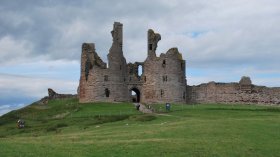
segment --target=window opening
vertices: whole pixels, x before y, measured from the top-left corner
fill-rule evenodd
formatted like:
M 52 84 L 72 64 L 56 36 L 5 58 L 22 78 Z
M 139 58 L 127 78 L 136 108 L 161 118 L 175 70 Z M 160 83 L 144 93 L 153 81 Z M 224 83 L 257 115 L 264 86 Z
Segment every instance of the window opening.
M 138 65 L 138 76 L 141 76 L 143 73 L 143 66 L 142 65 Z
M 164 90 L 161 89 L 161 96 L 162 98 L 164 94 Z
M 105 92 L 106 97 L 109 97 L 110 93 L 109 89 L 107 88 L 106 87 Z
M 167 61 L 163 60 L 162 67 L 165 68 L 166 66 L 166 62 Z
M 149 44 L 149 50 L 152 50 L 152 44 Z

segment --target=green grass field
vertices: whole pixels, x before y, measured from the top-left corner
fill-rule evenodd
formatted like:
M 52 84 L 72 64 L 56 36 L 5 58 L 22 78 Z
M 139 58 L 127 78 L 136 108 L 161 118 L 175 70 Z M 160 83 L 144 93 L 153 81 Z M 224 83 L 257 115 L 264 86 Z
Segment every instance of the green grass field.
M 135 110 L 134 106 L 130 103 L 97 103 L 79 104 L 76 99 L 69 99 L 67 100 L 56 100 L 50 101 L 48 105 L 42 105 L 34 104 L 19 110 L 10 112 L 0 118 L 0 157 L 4 157 L 8 156 L 15 157 L 39 157 L 43 156 L 56 157 L 100 156 L 105 157 L 109 156 L 116 157 L 133 156 L 154 157 L 159 156 L 163 157 L 167 156 L 178 157 L 201 157 L 205 156 L 238 157 L 265 157 L 280 156 L 280 108 L 250 105 L 219 105 L 215 104 L 199 105 L 172 105 L 170 112 L 165 112 L 164 105 L 157 104 L 152 107 L 159 113 L 150 115 L 143 114 Z M 24 119 L 27 126 L 23 129 L 16 128 L 16 121 L 20 118 Z

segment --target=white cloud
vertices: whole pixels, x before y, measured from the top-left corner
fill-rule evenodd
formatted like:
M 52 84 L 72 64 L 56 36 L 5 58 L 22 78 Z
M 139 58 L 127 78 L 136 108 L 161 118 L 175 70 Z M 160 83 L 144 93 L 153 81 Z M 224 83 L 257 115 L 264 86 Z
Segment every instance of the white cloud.
M 2 65 L 0 68 L 0 73 L 4 74 L 17 75 L 38 78 L 60 79 L 65 80 L 71 80 L 75 81 L 79 79 L 80 69 L 80 64 L 78 61 L 58 60 L 51 61 L 51 60 L 48 61 L 44 60 L 40 60 L 34 61 L 36 60 L 30 60 L 30 62 L 20 63 L 13 65 L 7 64 L 9 65 Z
M 21 108 L 25 106 L 25 104 L 15 104 L 11 105 L 1 105 L 0 108 L 0 116 L 9 112 L 13 110 L 15 110 Z
M 159 53 L 164 52 L 169 48 L 176 46 L 190 62 L 188 66 L 195 67 L 205 65 L 209 68 L 215 61 L 215 65 L 221 65 L 232 66 L 234 62 L 251 59 L 252 64 L 258 66 L 259 61 L 264 58 L 268 60 L 279 57 L 278 53 L 279 47 L 278 43 L 280 36 L 274 32 L 279 32 L 279 18 L 280 6 L 278 1 L 272 0 L 249 0 L 245 2 L 243 0 L 229 1 L 214 0 L 210 1 L 201 0 L 189 1 L 176 0 L 172 1 L 123 1 L 119 2 L 105 1 L 89 1 L 85 0 L 80 2 L 69 1 L 66 6 L 64 2 L 47 2 L 35 3 L 31 10 L 29 5 L 24 5 L 27 9 L 17 8 L 19 17 L 25 17 L 22 23 L 27 23 L 26 27 L 28 31 L 23 31 L 7 32 L 12 36 L 16 36 L 20 39 L 23 38 L 36 45 L 30 57 L 39 56 L 48 56 L 48 59 L 61 59 L 80 60 L 81 43 L 86 42 L 92 42 L 96 43 L 96 48 L 102 59 L 106 61 L 106 56 L 111 44 L 111 37 L 110 33 L 113 21 L 119 21 L 124 23 L 124 50 L 128 61 L 144 60 L 146 53 L 146 32 L 148 28 L 153 28 L 157 32 L 162 33 L 162 40 L 159 44 Z M 18 15 L 12 14 L 6 14 L 8 20 L 11 15 L 12 24 L 23 29 L 25 25 L 18 25 L 14 19 Z M 188 35 L 194 32 L 204 32 L 198 38 L 193 38 Z
M 55 79 L 39 78 L 11 75 L 6 75 L 0 74 L 0 87 L 1 91 L 0 92 L 1 97 L 3 96 L 7 97 L 11 96 L 15 97 L 18 93 L 18 97 L 26 96 L 27 97 L 42 98 L 43 96 L 47 96 L 47 90 L 48 88 L 52 88 L 59 93 L 76 93 L 76 90 L 78 86 L 78 81 L 71 81 Z

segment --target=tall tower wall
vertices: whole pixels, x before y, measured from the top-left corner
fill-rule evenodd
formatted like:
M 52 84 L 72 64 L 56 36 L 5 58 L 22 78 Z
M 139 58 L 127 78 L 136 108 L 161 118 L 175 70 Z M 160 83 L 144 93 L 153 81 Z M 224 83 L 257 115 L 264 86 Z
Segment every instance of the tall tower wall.
M 112 46 L 111 47 L 107 56 L 109 64 L 108 72 L 108 79 L 110 94 L 110 100 L 115 101 L 128 101 L 128 96 L 129 92 L 128 92 L 126 80 L 127 80 L 127 67 L 126 60 L 123 55 L 123 49 L 122 51 L 123 41 L 123 26 L 120 22 L 115 22 L 114 25 L 113 29 L 111 32 L 113 40 Z
M 157 43 L 161 38 L 160 34 L 156 33 L 152 30 L 148 30 L 148 56 L 144 63 L 144 69 L 145 67 L 144 76 L 146 80 L 143 85 L 143 95 L 142 102 L 154 103 L 175 102 L 186 103 L 186 87 L 185 66 L 185 62 L 182 58 L 182 56 L 179 52 L 177 48 L 172 48 L 165 54 L 161 54 L 160 57 L 157 57 L 156 54 Z

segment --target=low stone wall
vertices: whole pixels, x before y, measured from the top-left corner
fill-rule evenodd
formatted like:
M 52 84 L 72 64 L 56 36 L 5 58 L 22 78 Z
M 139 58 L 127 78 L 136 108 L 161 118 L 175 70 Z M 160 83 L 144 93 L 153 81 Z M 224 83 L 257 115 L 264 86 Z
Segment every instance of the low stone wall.
M 48 89 L 48 96 L 49 94 L 48 99 L 52 100 L 50 99 L 60 99 L 73 98 L 77 98 L 77 94 L 74 95 L 70 94 L 60 94 L 56 93 L 53 89 L 49 88 Z
M 203 84 L 196 86 L 187 86 L 188 103 L 229 103 L 252 104 L 269 104 L 280 105 L 280 87 L 275 87 L 271 88 L 263 86 L 258 86 L 251 84 L 251 81 L 249 77 L 246 77 L 247 81 L 248 82 L 244 81 L 244 76 L 239 83 L 221 83 L 211 82 Z
M 47 104 L 49 100 L 57 99 L 61 99 L 74 98 L 78 98 L 77 94 L 71 95 L 73 94 L 60 94 L 56 93 L 53 89 L 49 88 L 48 89 L 48 96 L 46 96 L 37 102 L 37 103 L 42 104 Z

